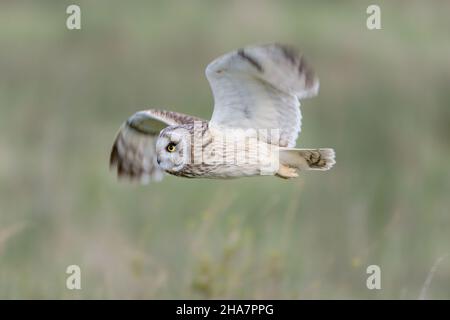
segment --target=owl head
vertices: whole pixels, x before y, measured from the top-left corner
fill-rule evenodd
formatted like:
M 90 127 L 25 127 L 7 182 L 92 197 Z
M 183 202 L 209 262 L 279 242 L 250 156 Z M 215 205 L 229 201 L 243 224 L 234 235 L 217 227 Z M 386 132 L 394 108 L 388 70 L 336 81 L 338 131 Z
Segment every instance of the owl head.
M 164 171 L 176 172 L 182 170 L 185 165 L 190 162 L 191 135 L 188 129 L 181 126 L 169 126 L 161 131 L 157 140 L 156 145 L 157 163 Z

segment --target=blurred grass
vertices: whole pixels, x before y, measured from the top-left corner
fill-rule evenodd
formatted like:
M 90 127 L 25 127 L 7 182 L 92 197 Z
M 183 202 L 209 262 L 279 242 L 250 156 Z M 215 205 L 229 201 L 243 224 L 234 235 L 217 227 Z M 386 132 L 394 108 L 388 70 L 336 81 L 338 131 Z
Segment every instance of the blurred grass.
M 367 1 L 348 1 L 338 4 L 333 1 L 241 1 L 126 2 L 104 1 L 1 1 L 0 10 L 0 298 L 399 298 L 416 299 L 434 262 L 450 250 L 450 172 L 447 167 L 450 159 L 450 78 L 449 3 L 417 1 L 379 2 L 382 9 L 382 31 L 368 31 L 365 26 Z M 207 63 L 219 55 L 246 44 L 275 41 L 289 43 L 303 48 L 321 79 L 320 95 L 303 103 L 304 124 L 298 146 L 336 148 L 338 165 L 328 173 L 306 173 L 293 182 L 266 177 L 228 181 L 190 180 L 168 177 L 161 183 L 143 187 L 119 183 L 107 167 L 108 152 L 119 124 L 135 111 L 150 107 L 161 107 L 208 118 L 212 111 L 212 97 L 203 71 Z M 443 261 L 434 275 L 427 297 L 450 299 L 450 261 Z M 65 28 L 65 8 L 76 2 L 82 9 L 82 31 L 70 31 Z M 82 269 L 82 291 L 65 290 L 66 266 L 77 263 Z M 370 291 L 365 287 L 367 265 L 378 264 L 382 271 L 382 291 Z

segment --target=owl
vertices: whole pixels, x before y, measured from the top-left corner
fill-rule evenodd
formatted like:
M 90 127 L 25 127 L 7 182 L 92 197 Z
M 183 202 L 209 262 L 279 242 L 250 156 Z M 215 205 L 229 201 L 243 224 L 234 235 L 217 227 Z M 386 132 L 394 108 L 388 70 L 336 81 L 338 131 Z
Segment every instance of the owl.
M 187 178 L 213 178 L 222 179 L 255 176 L 269 175 L 287 179 L 298 177 L 298 172 L 306 170 L 329 170 L 335 163 L 335 152 L 330 148 L 301 149 L 295 148 L 301 125 L 300 99 L 317 96 L 320 82 L 303 56 L 293 47 L 277 44 L 267 44 L 242 48 L 226 54 L 216 59 L 207 66 L 206 73 L 214 98 L 214 109 L 210 120 L 171 111 L 152 109 L 136 112 L 121 126 L 114 142 L 110 156 L 110 168 L 116 168 L 118 176 L 145 183 L 162 180 L 164 173 Z

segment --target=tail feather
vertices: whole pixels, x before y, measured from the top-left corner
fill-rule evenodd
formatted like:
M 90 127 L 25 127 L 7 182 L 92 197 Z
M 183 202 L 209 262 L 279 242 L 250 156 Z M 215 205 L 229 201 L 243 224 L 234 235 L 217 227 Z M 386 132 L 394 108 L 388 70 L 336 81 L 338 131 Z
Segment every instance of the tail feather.
M 321 171 L 329 170 L 335 163 L 335 154 L 334 150 L 330 148 L 311 149 L 280 148 L 280 164 L 284 165 L 301 170 L 323 170 Z

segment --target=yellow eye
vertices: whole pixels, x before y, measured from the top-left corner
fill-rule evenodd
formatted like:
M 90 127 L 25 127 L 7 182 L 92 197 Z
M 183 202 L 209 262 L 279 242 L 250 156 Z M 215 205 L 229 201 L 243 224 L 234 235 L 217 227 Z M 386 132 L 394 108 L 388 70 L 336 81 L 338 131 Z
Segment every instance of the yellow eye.
M 169 152 L 173 152 L 177 149 L 176 148 L 174 143 L 169 143 L 166 148 L 167 151 Z

